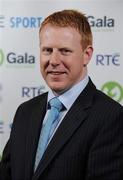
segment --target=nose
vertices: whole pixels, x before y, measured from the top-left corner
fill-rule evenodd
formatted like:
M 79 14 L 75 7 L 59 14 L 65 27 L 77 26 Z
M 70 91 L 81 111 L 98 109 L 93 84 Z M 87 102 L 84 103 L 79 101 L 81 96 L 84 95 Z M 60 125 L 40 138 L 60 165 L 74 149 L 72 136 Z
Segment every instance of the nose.
M 56 66 L 60 64 L 60 56 L 58 50 L 53 50 L 53 51 L 50 57 L 50 64 L 54 66 Z

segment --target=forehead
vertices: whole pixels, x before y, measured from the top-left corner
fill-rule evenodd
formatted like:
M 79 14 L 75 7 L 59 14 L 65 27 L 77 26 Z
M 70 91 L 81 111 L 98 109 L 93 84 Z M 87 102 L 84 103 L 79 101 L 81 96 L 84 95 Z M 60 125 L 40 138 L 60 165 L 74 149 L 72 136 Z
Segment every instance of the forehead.
M 61 27 L 55 26 L 48 24 L 46 25 L 41 29 L 40 34 L 40 38 L 41 42 L 44 41 L 54 41 L 52 40 L 59 41 L 75 41 L 75 40 L 80 42 L 81 40 L 81 36 L 79 32 L 74 28 L 67 26 L 69 27 Z

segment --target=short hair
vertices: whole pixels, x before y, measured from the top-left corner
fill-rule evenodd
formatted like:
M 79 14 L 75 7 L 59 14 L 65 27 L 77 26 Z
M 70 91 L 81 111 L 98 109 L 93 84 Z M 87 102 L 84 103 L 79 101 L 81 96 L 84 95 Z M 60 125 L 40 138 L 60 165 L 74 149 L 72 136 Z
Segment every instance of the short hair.
M 53 26 L 62 27 L 71 27 L 77 30 L 81 36 L 82 37 L 81 42 L 81 43 L 83 50 L 87 48 L 88 45 L 92 45 L 93 38 L 92 35 L 91 28 L 90 26 L 87 18 L 83 13 L 76 10 L 61 10 L 63 11 L 59 11 L 55 12 L 44 19 L 39 30 L 40 33 L 41 31 L 45 25 L 49 24 Z

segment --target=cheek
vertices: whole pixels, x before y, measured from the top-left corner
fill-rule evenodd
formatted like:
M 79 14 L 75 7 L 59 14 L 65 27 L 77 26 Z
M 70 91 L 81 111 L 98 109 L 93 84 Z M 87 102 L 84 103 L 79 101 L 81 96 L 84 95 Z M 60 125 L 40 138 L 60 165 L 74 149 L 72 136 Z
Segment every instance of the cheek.
M 46 58 L 42 58 L 41 56 L 40 61 L 40 66 L 43 71 L 48 65 L 48 60 Z
M 43 76 L 45 75 L 45 65 L 44 61 L 40 61 L 40 71 Z
M 70 67 L 72 69 L 70 69 L 72 74 L 76 76 L 81 73 L 83 72 L 83 62 L 81 58 L 80 60 L 76 60 L 72 63 Z
M 81 70 L 83 66 L 83 62 L 82 59 L 78 59 L 75 57 L 74 59 L 70 59 L 72 60 L 68 62 L 63 65 L 68 69 L 73 72 L 76 71 L 74 72 Z

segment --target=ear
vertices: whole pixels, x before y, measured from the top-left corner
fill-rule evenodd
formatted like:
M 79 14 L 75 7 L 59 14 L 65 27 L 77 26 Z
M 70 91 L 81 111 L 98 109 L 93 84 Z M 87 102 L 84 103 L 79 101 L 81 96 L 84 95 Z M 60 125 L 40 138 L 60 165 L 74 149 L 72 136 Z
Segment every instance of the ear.
M 88 46 L 87 47 L 84 51 L 83 58 L 84 56 L 84 60 L 83 63 L 85 67 L 90 61 L 92 57 L 93 53 L 93 47 L 90 45 Z

